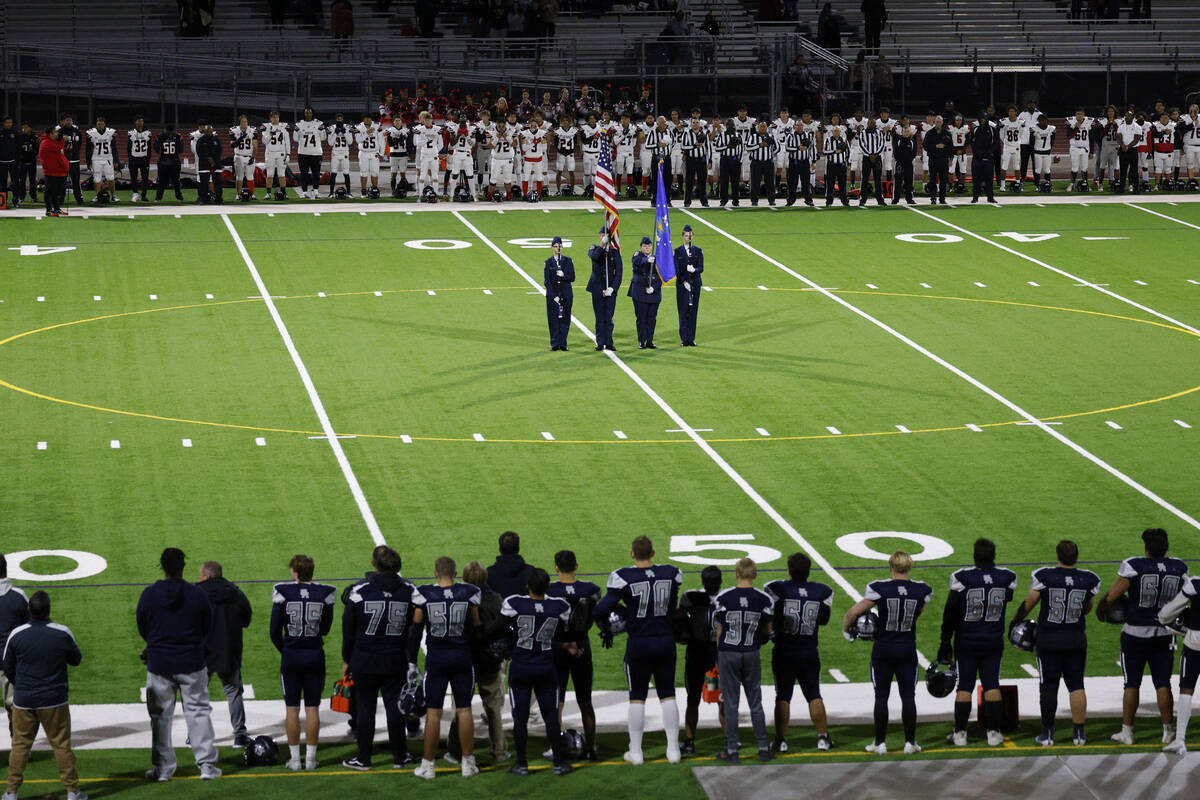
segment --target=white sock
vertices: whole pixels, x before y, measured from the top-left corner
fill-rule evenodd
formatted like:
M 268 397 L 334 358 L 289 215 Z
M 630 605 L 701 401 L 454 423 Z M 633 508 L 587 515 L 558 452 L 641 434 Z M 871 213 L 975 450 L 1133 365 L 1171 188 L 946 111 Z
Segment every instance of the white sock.
M 305 747 L 306 755 L 306 761 L 311 762 L 317 762 L 317 753 L 318 745 L 310 744 Z
M 300 745 L 298 744 L 296 745 L 289 745 L 290 757 L 293 760 L 300 760 Z
M 1192 709 L 1192 695 L 1181 693 L 1178 697 L 1176 711 L 1176 733 L 1175 737 L 1177 741 L 1185 741 L 1187 729 Z
M 635 753 L 641 753 L 645 718 L 645 704 L 630 702 L 628 706 L 628 723 L 630 743 L 630 752 Z
M 679 715 L 678 706 L 675 698 L 670 698 L 661 701 L 661 708 L 668 751 L 677 750 L 679 746 Z
M 1128 725 L 1122 724 L 1122 733 L 1131 737 L 1133 736 L 1133 725 Z

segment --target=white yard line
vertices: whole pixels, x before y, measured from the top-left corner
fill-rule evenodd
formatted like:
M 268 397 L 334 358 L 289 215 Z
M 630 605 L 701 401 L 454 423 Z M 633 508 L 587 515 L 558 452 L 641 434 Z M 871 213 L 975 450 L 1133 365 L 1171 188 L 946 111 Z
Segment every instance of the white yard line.
M 856 602 L 863 597 L 858 590 L 802 535 L 738 472 L 652 388 L 631 368 L 612 351 L 604 350 L 604 354 L 642 390 L 735 484 L 777 525 L 812 558 L 813 562 L 834 581 Z M 543 287 L 516 262 L 460 213 L 454 210 L 454 216 L 507 264 L 532 286 L 544 292 Z M 596 338 L 586 325 L 573 315 L 572 324 L 593 342 Z
M 385 544 L 384 537 L 337 435 L 310 375 L 280 314 L 273 299 L 239 235 L 228 216 L 223 214 L 222 219 L 246 265 L 253 280 L 272 318 L 299 375 L 325 435 L 373 541 L 378 545 Z
M 1196 230 L 1200 230 L 1200 226 L 1150 209 L 1127 201 L 1125 205 L 1132 208 L 1166 219 Z
M 990 245 L 1071 280 L 1080 285 L 1093 289 L 1106 295 L 1200 336 L 1200 329 L 1191 326 L 1108 289 L 1103 285 L 1088 281 L 1072 273 L 1052 265 L 993 240 L 914 207 L 906 207 L 911 211 L 945 226 Z M 1161 216 L 1166 216 L 1155 212 L 1148 212 Z
M 1200 531 L 1200 521 L 1188 514 L 1052 427 L 1044 423 L 1016 403 L 900 332 L 839 296 L 821 288 L 818 284 L 699 216 L 684 209 L 684 213 L 809 286 L 841 306 L 881 329 L 954 374 L 1034 425 L 1045 433 L 1071 449 L 1159 506 Z M 966 229 L 950 226 L 970 235 L 976 236 Z M 975 237 L 993 244 L 997 244 L 982 237 Z M 1056 272 L 1062 271 L 1045 265 Z

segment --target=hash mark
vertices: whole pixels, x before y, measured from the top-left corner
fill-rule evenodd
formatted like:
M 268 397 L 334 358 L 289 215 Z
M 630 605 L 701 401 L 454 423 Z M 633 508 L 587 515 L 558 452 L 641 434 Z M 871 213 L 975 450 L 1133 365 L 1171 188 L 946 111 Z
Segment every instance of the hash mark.
M 895 425 L 897 430 L 902 433 L 911 433 L 910 429 L 903 425 Z
M 182 448 L 192 448 L 192 440 L 189 438 L 185 438 L 181 440 Z
M 39 441 L 36 445 L 36 450 L 43 451 L 47 449 L 47 442 L 43 441 Z
M 969 430 L 973 432 L 982 432 L 982 428 L 976 424 L 972 424 L 968 423 L 965 427 Z
M 1122 427 L 1116 422 L 1111 420 L 1107 420 L 1106 423 L 1111 429 L 1118 430 L 1122 430 Z
M 1181 419 L 1175 419 L 1174 422 L 1181 427 L 1185 429 L 1191 429 L 1191 425 Z
M 544 431 L 540 433 L 544 439 L 548 441 L 555 441 L 555 437 L 548 431 Z
M 473 439 L 478 442 L 485 442 L 485 437 L 480 433 L 473 433 Z
M 831 434 L 836 435 L 841 435 L 841 433 L 836 427 L 832 426 L 826 426 L 826 430 Z
M 257 446 L 264 447 L 266 446 L 266 441 L 264 437 L 258 437 L 255 439 L 255 443 Z
M 626 434 L 622 431 L 618 430 L 614 430 L 614 434 L 617 439 L 623 440 L 628 438 Z
M 761 436 L 768 437 L 771 435 L 765 428 L 759 427 L 755 429 L 757 433 Z
M 110 449 L 120 449 L 121 445 L 119 440 L 113 439 L 115 440 L 110 440 Z

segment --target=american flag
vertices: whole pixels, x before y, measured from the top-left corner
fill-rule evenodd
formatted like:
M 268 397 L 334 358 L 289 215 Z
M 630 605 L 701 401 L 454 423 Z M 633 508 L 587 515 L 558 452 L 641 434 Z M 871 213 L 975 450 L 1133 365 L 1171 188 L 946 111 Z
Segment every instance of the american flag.
M 608 232 L 611 247 L 619 251 L 619 238 L 618 234 L 619 220 L 619 214 L 615 204 L 616 197 L 611 155 L 612 149 L 607 134 L 602 134 L 600 140 L 600 151 L 594 178 L 594 198 L 606 209 L 605 226 Z

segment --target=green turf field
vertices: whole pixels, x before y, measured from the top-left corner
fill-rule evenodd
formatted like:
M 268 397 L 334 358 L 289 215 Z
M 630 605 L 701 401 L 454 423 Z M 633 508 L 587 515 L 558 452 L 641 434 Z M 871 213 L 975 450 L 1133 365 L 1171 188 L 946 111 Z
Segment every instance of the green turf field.
M 411 577 L 429 576 L 439 555 L 491 563 L 500 531 L 517 530 L 527 559 L 549 569 L 556 549 L 575 548 L 583 572 L 600 576 L 628 562 L 629 540 L 644 533 L 697 584 L 703 558 L 728 564 L 750 551 L 769 579 L 804 545 L 833 565 L 837 619 L 867 582 L 885 574 L 883 560 L 861 554 L 861 532 L 911 532 L 935 539 L 874 538 L 874 551 L 931 549 L 914 574 L 936 588 L 933 610 L 919 626 L 921 650 L 932 656 L 949 568 L 970 563 L 971 542 L 981 534 L 997 540 L 1001 563 L 1018 565 L 1023 597 L 1031 568 L 1051 560 L 1057 538 L 1078 539 L 1083 560 L 1110 584 L 1120 560 L 1139 552 L 1143 527 L 1167 527 L 1176 556 L 1195 558 L 1200 500 L 1196 437 L 1200 435 L 1200 263 L 1193 260 L 1198 231 L 1126 205 L 805 212 L 673 212 L 674 230 L 690 221 L 707 259 L 697 349 L 677 347 L 673 292 L 659 315 L 658 351 L 637 350 L 631 304 L 622 292 L 616 322 L 619 364 L 572 331 L 569 353 L 549 352 L 543 301 L 517 269 L 539 278 L 548 249 L 511 243 L 529 237 L 568 236 L 577 268 L 575 315 L 590 328 L 594 322 L 584 284 L 599 214 L 581 210 L 480 208 L 462 212 L 231 215 L 230 223 L 267 290 L 335 432 L 348 469 L 340 466 L 291 355 L 223 216 L 5 220 L 0 258 L 0 440 L 4 550 L 73 550 L 101 556 L 107 567 L 78 581 L 49 581 L 57 618 L 75 629 L 86 663 L 71 676 L 74 703 L 136 702 L 145 678 L 132 614 L 141 586 L 157 578 L 157 554 L 167 544 L 184 547 L 193 573 L 203 560 L 218 559 L 256 604 L 243 674 L 261 700 L 279 697 L 277 658 L 265 635 L 271 582 L 285 578 L 292 553 L 313 555 L 319 580 L 349 580 L 365 570 L 374 541 L 365 506 Z M 824 663 L 854 682 L 867 681 L 867 647 L 848 645 L 832 629 L 824 636 Z M 1091 622 L 1090 673 L 1117 675 L 1117 631 Z M 626 258 L 654 215 L 631 209 L 621 214 Z M 596 673 L 600 689 L 623 685 L 618 651 L 604 651 Z M 22 562 L 27 573 L 54 574 L 73 569 L 72 560 L 42 555 Z M 1145 206 L 1200 225 L 1200 204 Z M 1004 676 L 1025 678 L 1032 656 L 1010 650 Z M 20 245 L 75 249 L 22 257 Z M 1053 426 L 1023 424 L 1023 411 Z

